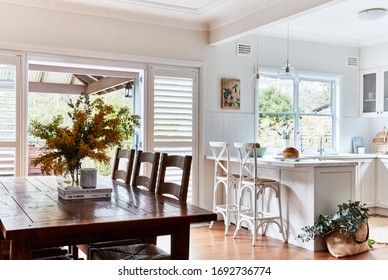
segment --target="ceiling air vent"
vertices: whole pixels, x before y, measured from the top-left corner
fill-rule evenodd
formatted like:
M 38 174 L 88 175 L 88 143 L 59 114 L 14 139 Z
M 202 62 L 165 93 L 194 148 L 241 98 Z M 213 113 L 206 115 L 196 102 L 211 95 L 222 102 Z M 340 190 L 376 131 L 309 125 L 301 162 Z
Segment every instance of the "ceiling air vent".
M 248 43 L 244 43 L 238 42 L 237 45 L 237 56 L 244 56 L 251 57 L 252 55 L 252 45 Z
M 356 57 L 349 57 L 351 56 L 347 57 L 347 66 L 352 67 L 358 67 L 358 58 Z

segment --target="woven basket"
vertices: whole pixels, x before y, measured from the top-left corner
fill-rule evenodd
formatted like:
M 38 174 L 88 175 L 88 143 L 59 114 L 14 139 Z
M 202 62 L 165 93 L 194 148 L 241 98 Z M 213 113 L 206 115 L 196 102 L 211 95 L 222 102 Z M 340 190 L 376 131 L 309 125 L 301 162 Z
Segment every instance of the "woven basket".
M 369 227 L 367 223 L 361 225 L 357 232 L 354 235 L 350 233 L 341 233 L 338 231 L 334 231 L 330 233 L 325 236 L 325 240 L 328 249 L 331 254 L 336 258 L 348 256 L 358 254 L 365 252 L 369 250 L 368 242 L 369 234 Z

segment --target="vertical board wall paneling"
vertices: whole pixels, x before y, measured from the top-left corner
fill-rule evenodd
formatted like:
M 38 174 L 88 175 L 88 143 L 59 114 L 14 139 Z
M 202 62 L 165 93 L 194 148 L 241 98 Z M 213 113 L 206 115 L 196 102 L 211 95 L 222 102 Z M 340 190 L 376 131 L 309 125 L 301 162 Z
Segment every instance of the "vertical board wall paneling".
M 211 155 L 208 143 L 210 141 L 226 141 L 232 144 L 235 142 L 254 142 L 256 138 L 254 134 L 255 130 L 254 126 L 254 122 L 255 114 L 242 114 L 231 112 L 221 113 L 223 112 L 205 112 L 204 133 L 205 155 Z M 232 148 L 232 155 L 234 154 L 234 150 Z

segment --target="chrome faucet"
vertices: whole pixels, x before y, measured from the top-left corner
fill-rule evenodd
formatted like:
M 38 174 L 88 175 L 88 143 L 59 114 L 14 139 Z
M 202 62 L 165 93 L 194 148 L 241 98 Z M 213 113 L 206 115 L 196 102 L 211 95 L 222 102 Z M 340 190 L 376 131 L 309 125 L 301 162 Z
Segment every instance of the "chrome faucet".
M 303 139 L 304 138 L 300 137 L 300 151 L 302 155 L 304 151 L 303 143 Z
M 317 151 L 319 152 L 320 156 L 322 156 L 324 151 L 323 142 L 323 137 L 320 137 L 320 139 L 319 146 Z

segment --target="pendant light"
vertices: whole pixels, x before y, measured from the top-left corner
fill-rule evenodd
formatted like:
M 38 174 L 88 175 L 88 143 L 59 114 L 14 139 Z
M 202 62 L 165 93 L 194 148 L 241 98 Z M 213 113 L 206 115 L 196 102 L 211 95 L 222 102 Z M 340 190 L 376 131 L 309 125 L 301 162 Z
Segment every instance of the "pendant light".
M 285 66 L 281 67 L 281 68 L 278 73 L 277 78 L 280 79 L 292 79 L 297 82 L 299 79 L 296 69 L 290 65 L 289 60 L 289 21 L 287 24 L 287 58 Z
M 254 68 L 254 74 L 251 75 L 247 85 L 247 88 L 257 88 L 258 86 L 258 82 L 260 78 L 261 75 L 262 77 L 262 73 L 260 73 L 259 68 L 259 48 L 258 50 L 259 44 L 259 34 L 257 34 L 257 42 L 256 46 L 257 52 L 257 63 L 255 67 Z

